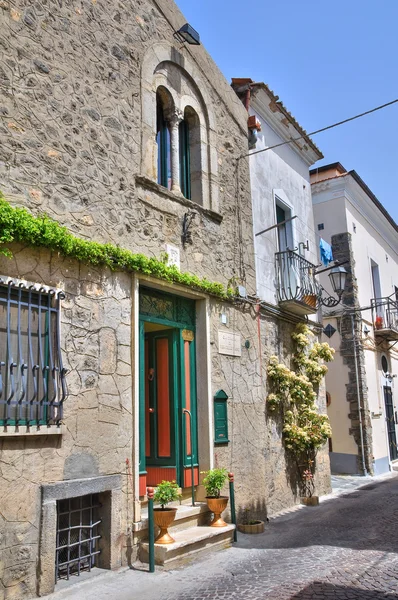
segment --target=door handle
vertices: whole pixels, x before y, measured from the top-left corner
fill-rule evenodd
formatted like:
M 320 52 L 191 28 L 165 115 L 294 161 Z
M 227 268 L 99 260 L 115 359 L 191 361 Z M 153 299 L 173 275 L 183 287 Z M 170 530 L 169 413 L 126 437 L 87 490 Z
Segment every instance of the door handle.
M 151 413 L 155 413 L 155 409 L 154 408 L 150 408 L 148 409 L 149 413 L 153 414 Z

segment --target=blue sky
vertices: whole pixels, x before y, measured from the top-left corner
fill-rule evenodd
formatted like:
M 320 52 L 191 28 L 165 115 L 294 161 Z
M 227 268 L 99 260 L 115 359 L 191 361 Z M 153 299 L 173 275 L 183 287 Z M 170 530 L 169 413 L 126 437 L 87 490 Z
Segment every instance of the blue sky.
M 234 0 L 175 0 L 193 27 L 199 31 L 202 42 L 229 81 L 233 77 L 248 77 L 268 84 L 306 131 L 312 131 L 382 104 L 398 97 L 398 0 L 336 0 L 332 3 L 321 0 L 286 0 L 279 2 L 268 0 L 253 0 L 249 2 Z M 398 223 L 398 196 L 396 183 L 398 170 L 398 103 L 374 114 L 313 137 L 326 158 L 317 165 L 340 161 L 347 170 L 355 169 Z

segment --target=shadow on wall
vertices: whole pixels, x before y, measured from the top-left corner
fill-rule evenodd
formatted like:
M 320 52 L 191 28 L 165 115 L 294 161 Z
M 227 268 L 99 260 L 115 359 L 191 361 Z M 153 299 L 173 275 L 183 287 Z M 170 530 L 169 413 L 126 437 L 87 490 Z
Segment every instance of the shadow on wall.
M 343 585 L 334 585 L 328 582 L 315 581 L 293 596 L 290 597 L 290 600 L 308 600 L 325 598 L 348 598 L 351 600 L 398 600 L 398 595 L 387 592 L 373 590 L 369 590 Z
M 260 520 L 267 521 L 267 509 L 265 501 L 262 499 L 258 499 L 257 501 L 249 502 L 244 505 L 237 507 L 236 512 L 237 524 L 247 523 L 256 520 Z

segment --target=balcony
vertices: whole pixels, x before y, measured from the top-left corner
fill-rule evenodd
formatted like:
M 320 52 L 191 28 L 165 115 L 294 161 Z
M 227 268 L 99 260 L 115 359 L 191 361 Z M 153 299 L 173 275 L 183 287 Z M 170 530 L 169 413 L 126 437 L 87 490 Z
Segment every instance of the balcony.
M 282 309 L 300 316 L 311 314 L 315 314 L 317 312 L 322 291 L 321 287 L 315 277 L 316 267 L 296 252 L 288 250 L 276 253 L 277 292 L 279 305 Z
M 375 336 L 381 339 L 381 338 L 387 341 L 398 341 L 398 301 L 394 300 L 390 297 L 383 298 L 371 299 L 372 311 L 372 318 L 375 330 Z

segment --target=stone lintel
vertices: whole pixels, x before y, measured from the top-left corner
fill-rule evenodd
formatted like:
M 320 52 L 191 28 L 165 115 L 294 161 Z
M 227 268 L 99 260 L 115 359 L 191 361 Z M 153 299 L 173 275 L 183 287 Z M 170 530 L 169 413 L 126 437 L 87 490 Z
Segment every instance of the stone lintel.
M 42 485 L 42 499 L 43 503 L 91 494 L 99 493 L 112 490 L 121 489 L 122 485 L 122 479 L 121 475 L 109 475 L 83 479 L 79 479 L 63 481 L 51 484 Z

